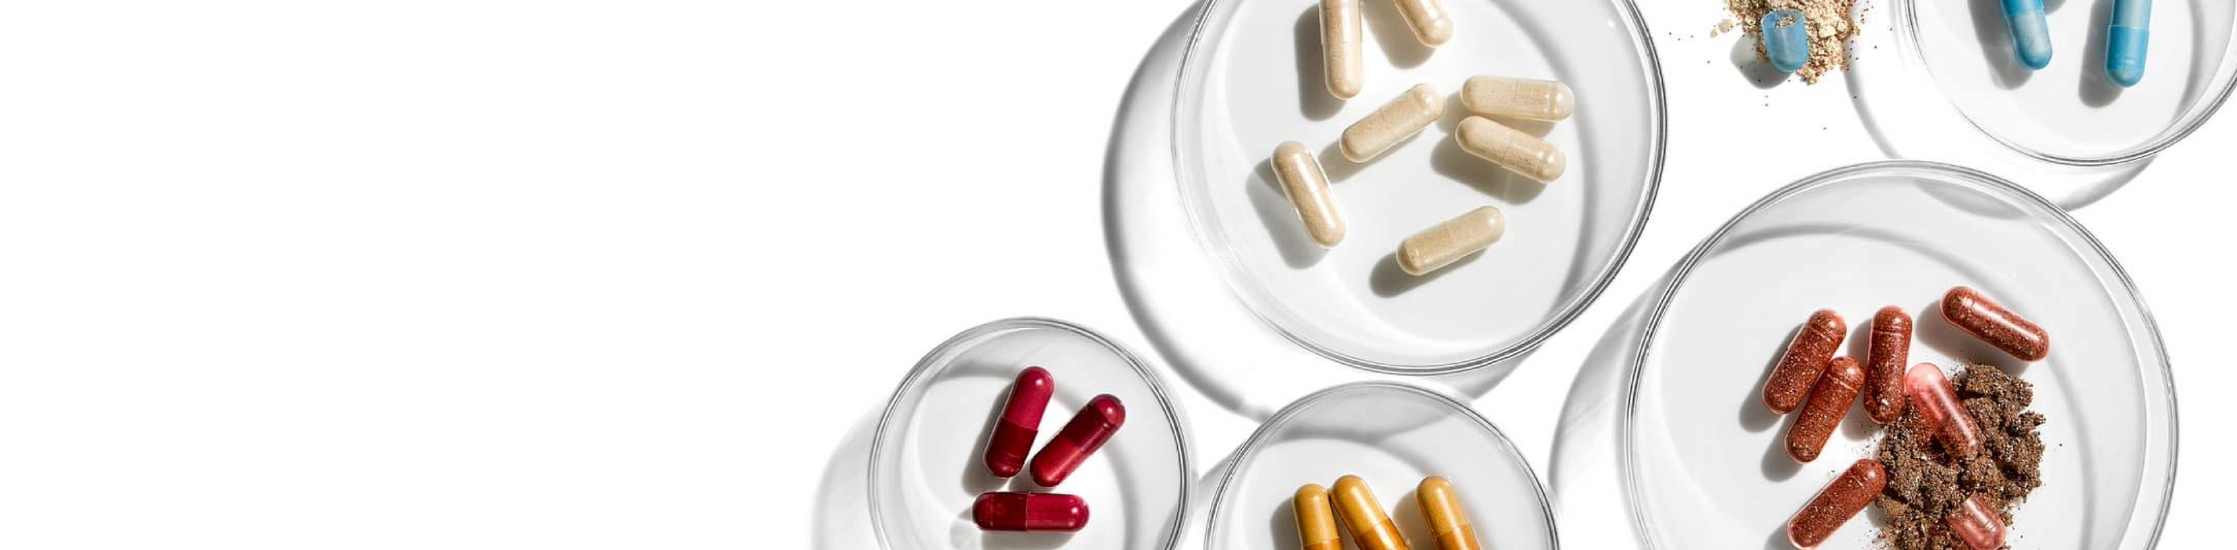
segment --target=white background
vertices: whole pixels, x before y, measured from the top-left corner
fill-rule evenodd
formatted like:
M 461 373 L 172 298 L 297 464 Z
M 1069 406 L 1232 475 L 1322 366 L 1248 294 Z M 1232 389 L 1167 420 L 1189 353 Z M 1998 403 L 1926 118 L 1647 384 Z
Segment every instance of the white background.
M 11 2 L 0 8 L 0 547 L 11 548 L 722 548 L 805 548 L 819 481 L 836 448 L 925 351 L 957 331 L 996 318 L 1033 314 L 1075 320 L 1149 352 L 1113 283 L 1099 207 L 1103 155 L 1118 99 L 1142 55 L 1188 1 L 784 2 L 406 0 L 358 2 L 215 1 Z M 1722 1 L 1652 0 L 1648 11 L 1669 80 L 1673 143 L 1662 193 L 1636 254 L 1603 299 L 1476 404 L 1544 467 L 1559 407 L 1577 364 L 1621 309 L 1710 230 L 1762 194 L 1811 172 L 1881 156 L 1846 107 L 1842 81 L 1757 91 L 1729 65 L 1731 37 L 1708 38 Z M 2116 193 L 2076 213 L 2128 268 L 2156 313 L 2181 383 L 2182 469 L 2163 548 L 2226 544 L 2228 429 L 2227 313 L 2237 306 L 2228 275 L 2229 152 L 2237 149 L 2237 124 L 2225 113 Z M 1201 465 L 1229 452 L 1252 425 L 1180 386 Z

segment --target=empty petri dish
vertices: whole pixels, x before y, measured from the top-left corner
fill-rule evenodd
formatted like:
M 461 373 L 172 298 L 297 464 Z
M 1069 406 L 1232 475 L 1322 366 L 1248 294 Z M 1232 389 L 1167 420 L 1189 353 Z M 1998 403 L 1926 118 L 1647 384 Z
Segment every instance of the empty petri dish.
M 1158 378 L 1134 354 L 1084 327 L 1050 319 L 1018 318 L 985 324 L 960 333 L 925 356 L 903 381 L 883 411 L 871 442 L 868 489 L 872 526 L 882 547 L 889 550 L 1043 547 L 1133 549 L 1169 549 L 1177 542 L 1192 474 L 1181 413 Z M 984 466 L 983 452 L 1016 373 L 1031 365 L 1049 370 L 1056 389 L 1040 425 L 1034 449 L 1040 450 L 1091 397 L 1108 393 L 1123 401 L 1128 414 L 1122 428 L 1059 487 L 1041 489 L 1025 473 L 1009 479 L 994 478 Z M 971 508 L 978 494 L 997 490 L 1065 493 L 1083 497 L 1090 511 L 1087 527 L 1074 533 L 982 532 L 973 522 Z
M 2054 164 L 2092 166 L 2124 163 L 2156 154 L 2196 129 L 2222 105 L 2237 82 L 2237 43 L 2231 36 L 2237 8 L 2225 0 L 2159 0 L 2152 5 L 2145 74 L 2134 86 L 2122 88 L 2108 78 L 2105 60 L 2112 1 L 2049 1 L 2047 21 L 2054 53 L 2048 66 L 2030 72 L 2018 60 L 2000 4 L 1992 1 L 1957 2 L 1898 0 L 1893 5 L 1900 46 L 1922 63 L 1945 99 L 1976 129 L 2015 151 Z
M 1432 538 L 1416 500 L 1415 487 L 1427 476 L 1441 476 L 1451 483 L 1483 547 L 1510 550 L 1557 549 L 1554 518 L 1543 488 L 1525 459 L 1499 429 L 1462 402 L 1420 387 L 1390 382 L 1363 382 L 1329 388 L 1291 403 L 1262 425 L 1228 460 L 1219 481 L 1206 528 L 1206 549 L 1294 548 L 1298 542 L 1291 502 L 1296 490 L 1308 482 L 1328 487 L 1345 474 L 1362 477 L 1413 548 L 1432 548 Z
M 1796 465 L 1784 452 L 1785 418 L 1771 414 L 1762 403 L 1761 386 L 1796 327 L 1815 310 L 1828 307 L 1847 318 L 1850 331 L 1840 353 L 1863 358 L 1872 313 L 1886 305 L 1900 306 L 1915 319 L 1910 362 L 1992 364 L 2034 385 L 2032 409 L 2044 415 L 2042 486 L 2017 507 L 2011 535 L 2018 546 L 2055 549 L 2150 549 L 2162 527 L 2175 469 L 2177 425 L 2170 369 L 2153 322 L 2127 275 L 2090 234 L 2055 206 L 2016 185 L 1977 171 L 1940 164 L 1900 161 L 1846 167 L 1810 177 L 1760 200 L 1712 235 L 1681 262 L 1650 308 L 1622 396 L 1618 433 L 1625 492 L 1642 539 L 1649 548 L 1786 547 L 1784 524 L 1817 491 L 1857 459 L 1873 455 L 1881 429 L 1854 406 L 1815 462 Z M 2025 364 L 1949 326 L 1935 306 L 1945 290 L 1958 285 L 1971 286 L 2043 326 L 2053 339 L 2048 359 Z M 1842 527 L 1822 549 L 1874 549 L 1880 512 L 1868 510 Z
M 1231 292 L 1262 320 L 1291 341 L 1330 359 L 1371 371 L 1415 375 L 1463 371 L 1519 356 L 1559 329 L 1592 301 L 1621 266 L 1645 221 L 1662 169 L 1665 124 L 1662 78 L 1642 20 L 1629 0 L 1550 2 L 1445 1 L 1455 29 L 1449 42 L 1432 50 L 1421 45 L 1389 2 L 1365 2 L 1364 88 L 1355 98 L 1340 101 L 1327 91 L 1322 74 L 1317 2 L 1310 0 L 1214 0 L 1207 2 L 1180 65 L 1173 119 L 1173 164 L 1190 226 Z M 1576 114 L 1558 123 L 1507 121 L 1552 143 L 1568 156 L 1568 173 L 1545 185 L 1468 154 L 1451 137 L 1466 112 L 1455 96 L 1474 74 L 1560 80 L 1573 88 Z M 1293 140 L 1308 144 L 1332 179 L 1334 199 L 1349 228 L 1342 244 L 1326 250 L 1311 241 L 1267 163 L 1277 144 Z M 1335 146 L 1344 128 L 1410 88 L 1426 82 L 1449 96 L 1442 120 L 1364 164 L 1347 161 Z M 1394 254 L 1405 237 L 1483 205 L 1501 208 L 1509 226 L 1503 238 L 1486 251 L 1423 277 L 1400 270 Z

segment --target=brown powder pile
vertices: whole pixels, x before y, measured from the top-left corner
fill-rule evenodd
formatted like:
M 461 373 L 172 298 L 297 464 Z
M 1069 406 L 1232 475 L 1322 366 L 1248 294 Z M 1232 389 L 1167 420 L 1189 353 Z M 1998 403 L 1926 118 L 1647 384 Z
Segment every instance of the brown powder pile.
M 2042 483 L 2040 467 L 2044 450 L 2037 428 L 2046 421 L 2042 415 L 2027 409 L 2033 398 L 2031 385 L 1988 365 L 1969 365 L 1953 385 L 1966 408 L 1977 422 L 1984 440 L 1980 451 L 1962 462 L 1947 457 L 1913 405 L 1896 424 L 1889 427 L 1879 446 L 1878 459 L 1885 464 L 1891 478 L 1876 505 L 1890 522 L 1879 538 L 1885 546 L 1898 550 L 1970 550 L 1948 527 L 1944 519 L 1972 494 L 1980 494 L 1996 508 L 2006 526 L 2012 522 L 2011 508 Z
M 1815 84 L 1823 74 L 1848 67 L 1847 43 L 1859 30 L 1850 16 L 1855 0 L 1725 0 L 1729 11 L 1747 35 L 1745 39 L 1753 41 L 1759 59 L 1768 59 L 1761 42 L 1761 21 L 1766 14 L 1776 10 L 1793 8 L 1803 12 L 1809 28 L 1810 55 L 1805 65 L 1795 73 L 1807 83 Z

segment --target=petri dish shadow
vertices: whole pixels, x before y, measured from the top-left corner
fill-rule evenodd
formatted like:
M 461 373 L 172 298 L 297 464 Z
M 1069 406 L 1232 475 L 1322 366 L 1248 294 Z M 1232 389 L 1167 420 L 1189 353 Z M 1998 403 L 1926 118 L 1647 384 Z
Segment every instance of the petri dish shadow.
M 1246 179 L 1246 192 L 1258 217 L 1274 240 L 1275 247 L 1286 264 L 1293 269 L 1305 269 L 1314 266 L 1327 255 L 1327 250 L 1311 240 L 1294 204 L 1287 196 L 1274 174 L 1270 159 L 1260 162 Z
M 1302 114 L 1312 121 L 1328 120 L 1341 110 L 1346 101 L 1333 95 L 1328 89 L 1321 41 L 1319 9 L 1316 5 L 1305 9 L 1296 22 L 1294 37 L 1296 56 L 1296 67 L 1299 80 L 1299 100 Z
M 1365 39 L 1379 45 L 1392 65 L 1401 69 L 1418 67 L 1428 60 L 1435 50 L 1421 43 L 1403 17 L 1397 10 L 1394 2 L 1370 0 L 1361 2 L 1363 22 L 1372 34 Z
M 2109 26 L 2113 0 L 2096 0 L 2091 7 L 2091 20 L 2087 43 L 2083 52 L 2085 63 L 2079 77 L 2079 96 L 2085 105 L 2095 108 L 2108 107 L 2119 98 L 2124 89 L 2112 83 L 2101 69 L 2106 66 L 2107 30 Z
M 2015 89 L 2025 84 L 2031 79 L 2033 72 L 2019 63 L 2008 25 L 2005 21 L 2000 0 L 1966 0 L 1968 5 L 1976 37 L 1990 65 L 1997 85 L 2004 89 Z M 2057 56 L 2054 49 L 2053 60 Z
M 1790 78 L 1791 73 L 1780 71 L 1764 60 L 1759 45 L 1761 41 L 1759 33 L 1736 32 L 1742 39 L 1735 41 L 1729 60 L 1738 74 L 1759 89 L 1773 89 L 1783 84 Z
M 814 550 L 853 550 L 878 547 L 877 537 L 869 522 L 864 520 L 870 512 L 867 500 L 867 471 L 864 465 L 868 462 L 871 443 L 879 415 L 875 409 L 854 423 L 827 461 L 819 483 L 815 504 L 811 538 Z

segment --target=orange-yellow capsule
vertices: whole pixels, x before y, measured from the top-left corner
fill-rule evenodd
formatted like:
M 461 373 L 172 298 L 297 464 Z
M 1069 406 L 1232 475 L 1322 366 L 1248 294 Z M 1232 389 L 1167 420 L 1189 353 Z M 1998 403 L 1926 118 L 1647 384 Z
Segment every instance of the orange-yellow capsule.
M 1301 550 L 1341 550 L 1342 545 L 1340 535 L 1328 493 L 1321 485 L 1307 483 L 1296 491 L 1293 504 Z
M 1352 475 L 1346 475 L 1336 481 L 1333 490 L 1333 503 L 1359 550 L 1410 550 L 1395 525 L 1386 514 L 1362 479 Z
M 1448 481 L 1440 477 L 1427 477 L 1417 487 L 1417 498 L 1423 515 L 1426 519 L 1437 546 L 1441 550 L 1482 550 L 1477 537 L 1459 502 L 1456 492 Z

